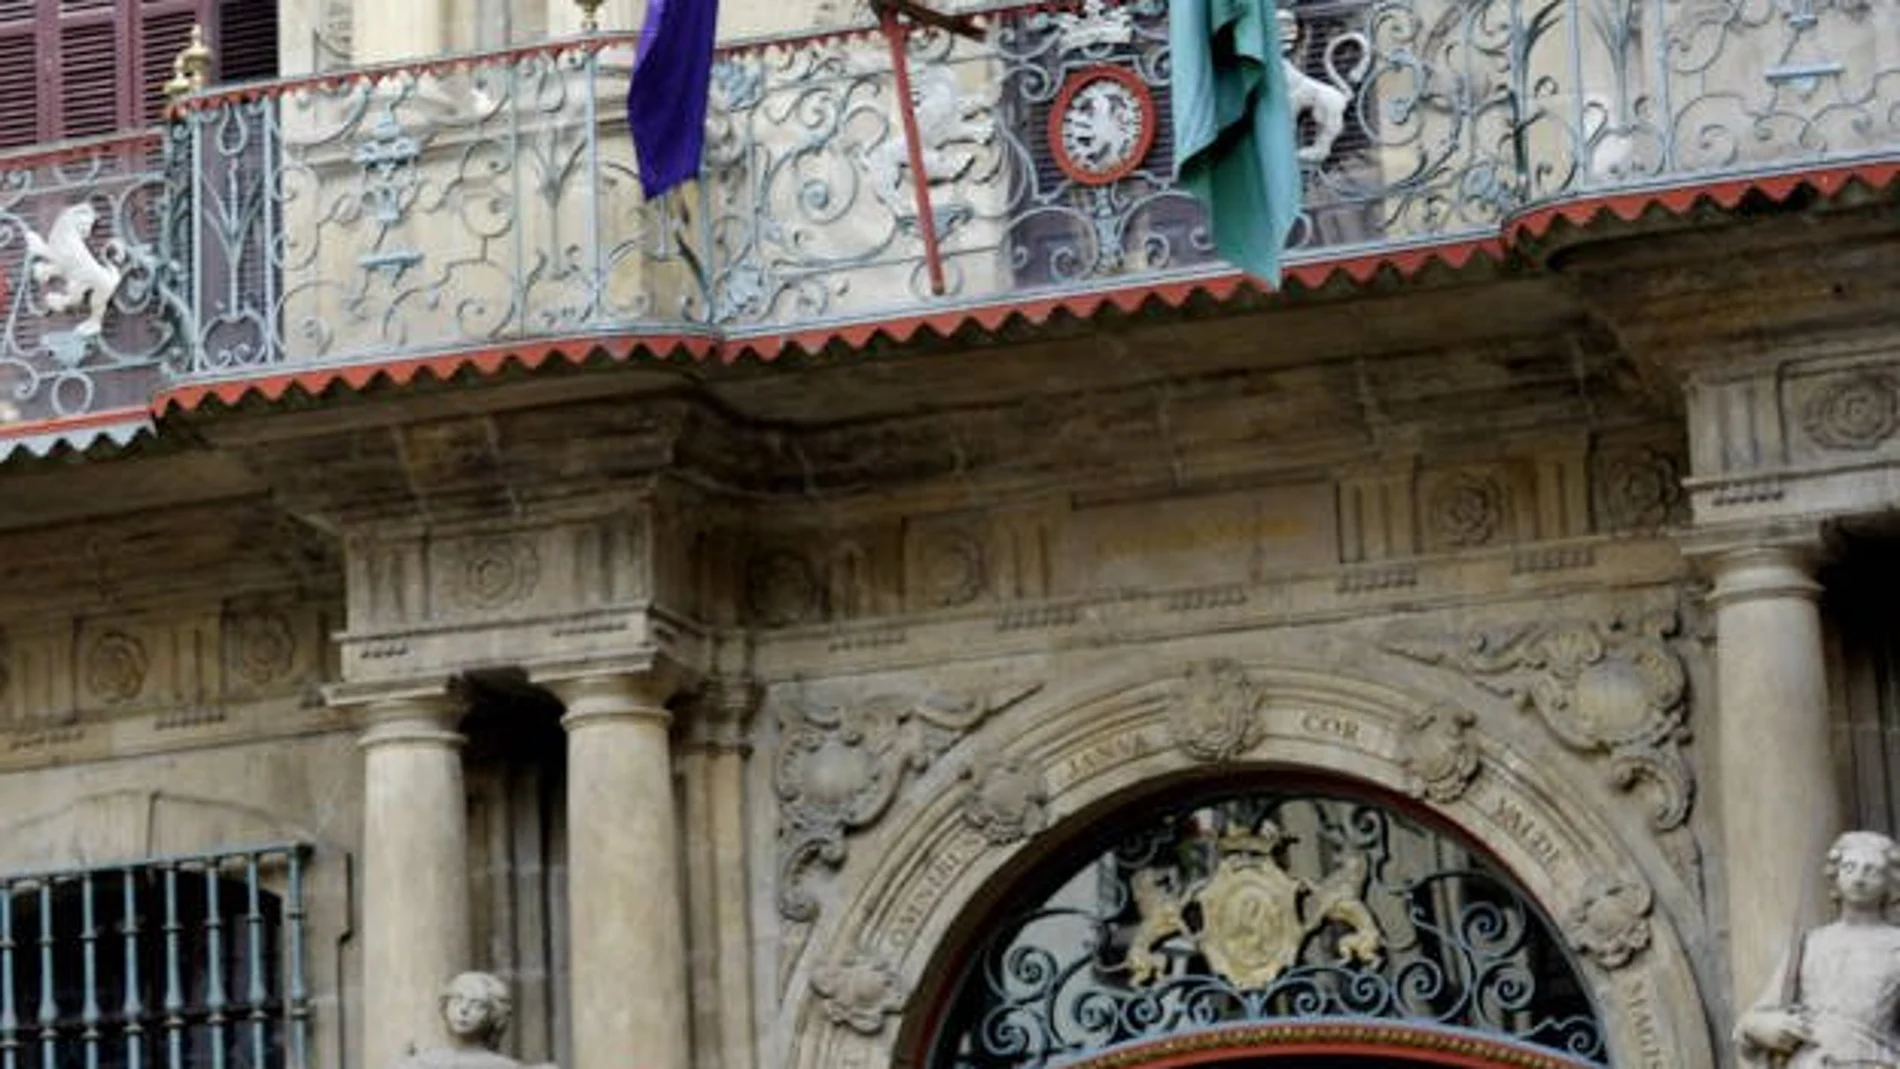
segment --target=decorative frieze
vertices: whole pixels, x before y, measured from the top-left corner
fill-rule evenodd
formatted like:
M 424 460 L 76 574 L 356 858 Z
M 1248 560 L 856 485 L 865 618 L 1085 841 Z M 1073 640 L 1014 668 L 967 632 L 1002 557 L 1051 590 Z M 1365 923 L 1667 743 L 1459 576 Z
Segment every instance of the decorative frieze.
M 1039 683 L 971 697 L 911 693 L 875 695 L 835 705 L 800 699 L 792 700 L 780 715 L 780 736 L 774 763 L 774 785 L 780 808 L 778 909 L 789 921 L 815 920 L 820 903 L 807 884 L 814 866 L 840 867 L 847 858 L 847 836 L 873 826 L 893 804 L 901 787 L 986 719 L 1025 700 L 1040 689 Z M 1020 822 L 1029 820 L 1026 810 L 1012 814 Z
M 1626 790 L 1646 782 L 1656 795 L 1651 820 L 1658 831 L 1678 827 L 1687 819 L 1694 793 L 1693 773 L 1681 748 L 1687 740 L 1687 678 L 1681 658 L 1668 640 L 1678 629 L 1674 611 L 1631 618 L 1541 621 L 1460 632 L 1424 632 L 1408 628 L 1390 630 L 1380 643 L 1384 649 L 1420 662 L 1463 671 L 1474 683 L 1511 700 L 1519 708 L 1534 712 L 1558 740 L 1576 752 L 1606 759 L 1612 784 Z

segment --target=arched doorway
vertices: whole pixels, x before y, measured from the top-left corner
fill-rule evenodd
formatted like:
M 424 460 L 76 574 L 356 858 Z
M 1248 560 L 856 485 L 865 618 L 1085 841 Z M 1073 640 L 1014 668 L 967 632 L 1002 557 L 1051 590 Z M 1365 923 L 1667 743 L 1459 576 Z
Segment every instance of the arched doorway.
M 1258 772 L 1245 781 L 1221 780 L 1121 807 L 998 894 L 928 1004 L 933 1017 L 907 1062 L 928 1069 L 1157 1069 L 1216 1065 L 1233 1069 L 1366 1069 L 1408 1066 L 1565 1068 L 1608 1064 L 1605 1033 L 1590 990 L 1548 917 L 1487 853 L 1424 811 L 1369 787 Z

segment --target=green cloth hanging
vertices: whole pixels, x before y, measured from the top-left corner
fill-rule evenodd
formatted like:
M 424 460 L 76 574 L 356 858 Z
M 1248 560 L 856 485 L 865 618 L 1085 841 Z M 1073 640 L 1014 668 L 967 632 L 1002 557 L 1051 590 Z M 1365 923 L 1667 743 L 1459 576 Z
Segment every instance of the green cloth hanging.
M 1251 275 L 1277 288 L 1281 275 L 1280 260 L 1299 209 L 1302 190 L 1294 115 L 1290 107 L 1273 0 L 1171 0 L 1169 19 L 1172 72 L 1172 113 L 1177 181 L 1203 204 L 1219 255 Z

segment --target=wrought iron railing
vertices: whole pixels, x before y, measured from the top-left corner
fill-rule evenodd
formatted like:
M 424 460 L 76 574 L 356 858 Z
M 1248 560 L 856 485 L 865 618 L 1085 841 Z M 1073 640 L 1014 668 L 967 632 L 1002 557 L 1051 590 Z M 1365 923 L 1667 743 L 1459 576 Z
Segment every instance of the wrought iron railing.
M 308 1064 L 309 994 L 305 986 L 304 849 L 285 845 L 48 873 L 0 877 L 0 1067 L 10 1069 L 301 1069 Z
M 1218 272 L 1199 207 L 1173 182 L 1165 0 L 1071 0 L 979 13 L 980 40 L 913 27 L 896 50 L 877 26 L 725 46 L 716 65 L 704 182 L 657 204 L 642 200 L 622 111 L 632 41 L 611 36 L 199 94 L 169 124 L 162 139 L 90 147 L 0 165 L 0 266 L 10 283 L 0 365 L 0 428 L 138 403 L 164 363 L 169 379 L 197 384 L 270 372 L 646 334 L 756 341 L 1065 291 Z M 1555 200 L 1848 162 L 1900 152 L 1900 54 L 1890 9 L 1861 0 L 1737 0 L 1716 4 L 1622 0 L 1295 0 L 1283 12 L 1306 185 L 1290 262 L 1307 263 L 1495 237 L 1516 212 Z M 84 231 L 64 210 L 85 200 L 97 218 L 82 255 L 45 255 L 27 237 Z M 77 299 L 71 271 L 117 286 L 89 306 Z M 923 182 L 914 174 L 905 121 L 915 120 Z

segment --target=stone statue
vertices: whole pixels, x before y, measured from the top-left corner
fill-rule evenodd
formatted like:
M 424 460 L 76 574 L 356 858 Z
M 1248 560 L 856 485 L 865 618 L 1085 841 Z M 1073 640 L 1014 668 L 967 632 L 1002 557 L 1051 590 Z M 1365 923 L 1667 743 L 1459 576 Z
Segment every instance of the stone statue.
M 1744 1064 L 1788 1069 L 1900 1069 L 1900 928 L 1889 920 L 1889 908 L 1900 900 L 1900 846 L 1884 834 L 1855 830 L 1839 837 L 1827 854 L 1826 871 L 1840 914 L 1836 921 L 1804 933 L 1783 962 L 1763 998 L 1740 1018 L 1737 1037 Z
M 441 995 L 441 1011 L 446 1033 L 447 1045 L 418 1050 L 402 1061 L 399 1069 L 529 1069 L 524 1064 L 498 1051 L 499 1043 L 511 1019 L 512 1001 L 506 984 L 494 975 L 482 972 L 466 972 L 453 977 Z M 552 1065 L 541 1065 L 531 1069 L 553 1069 Z

